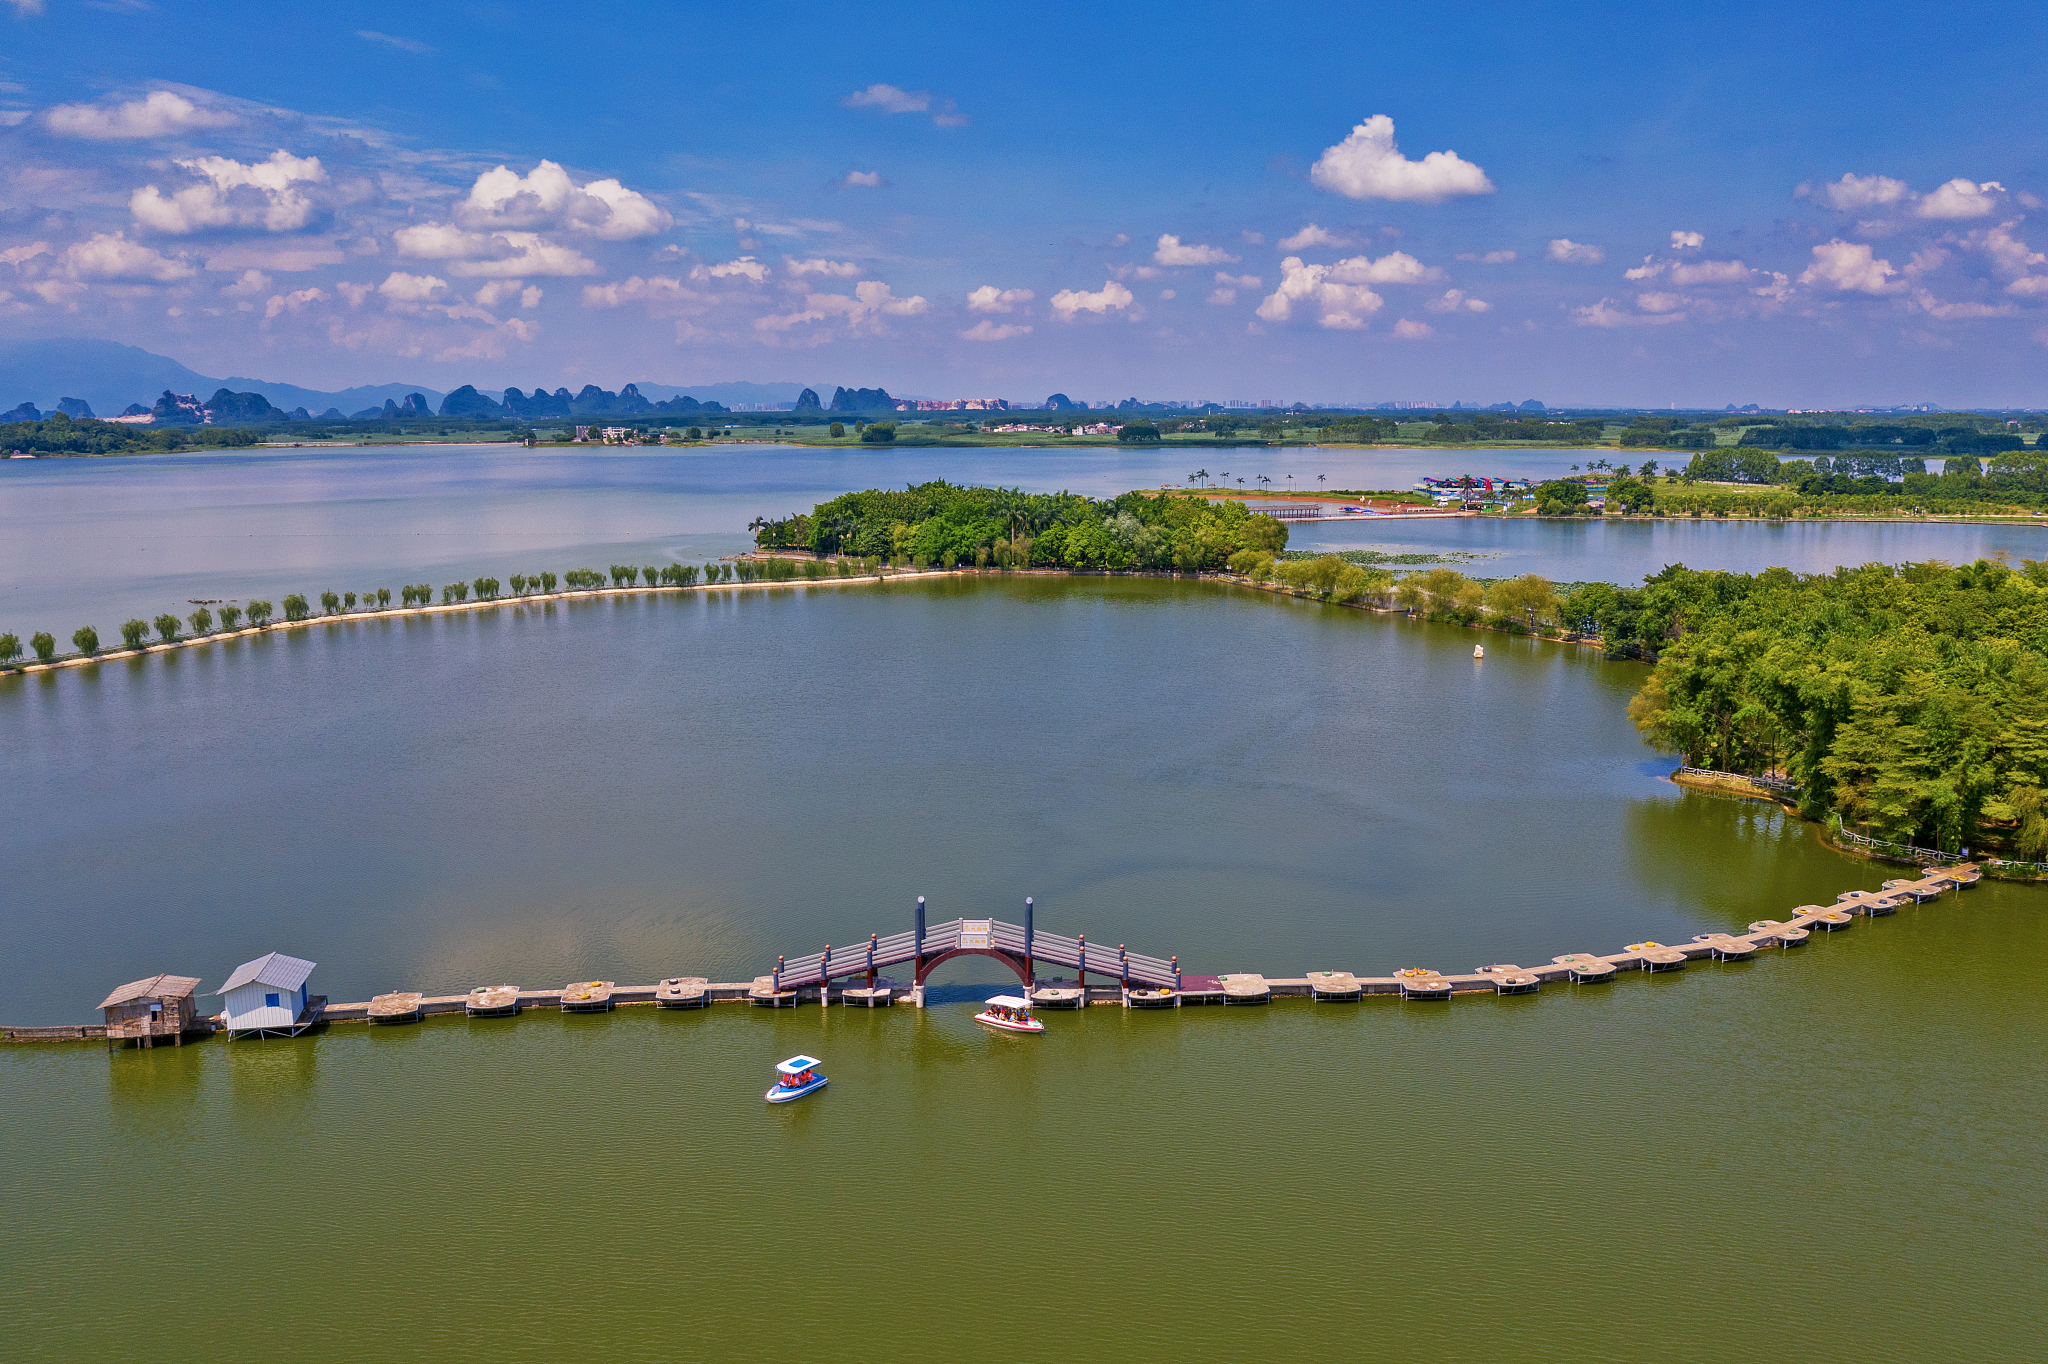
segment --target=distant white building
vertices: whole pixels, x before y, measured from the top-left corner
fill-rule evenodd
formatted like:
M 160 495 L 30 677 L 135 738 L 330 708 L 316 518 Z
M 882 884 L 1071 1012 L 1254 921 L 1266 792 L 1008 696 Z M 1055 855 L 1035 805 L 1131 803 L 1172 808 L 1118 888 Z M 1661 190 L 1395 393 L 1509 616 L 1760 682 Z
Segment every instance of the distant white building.
M 241 965 L 214 994 L 223 998 L 226 1029 L 230 1037 L 272 1034 L 294 1037 L 319 1021 L 314 998 L 309 995 L 307 983 L 316 963 L 275 952 Z M 324 1008 L 323 997 L 316 1002 Z

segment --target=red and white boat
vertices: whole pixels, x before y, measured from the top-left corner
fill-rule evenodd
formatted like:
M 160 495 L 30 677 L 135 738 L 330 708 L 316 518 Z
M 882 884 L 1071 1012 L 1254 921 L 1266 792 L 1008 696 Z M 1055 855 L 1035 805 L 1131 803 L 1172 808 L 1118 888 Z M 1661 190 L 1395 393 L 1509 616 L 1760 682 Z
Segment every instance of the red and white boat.
M 1023 998 L 1007 995 L 999 995 L 986 999 L 984 1011 L 974 1016 L 977 1022 L 1000 1030 L 1023 1033 L 1041 1034 L 1045 1029 L 1043 1022 L 1032 1015 L 1029 1002 Z

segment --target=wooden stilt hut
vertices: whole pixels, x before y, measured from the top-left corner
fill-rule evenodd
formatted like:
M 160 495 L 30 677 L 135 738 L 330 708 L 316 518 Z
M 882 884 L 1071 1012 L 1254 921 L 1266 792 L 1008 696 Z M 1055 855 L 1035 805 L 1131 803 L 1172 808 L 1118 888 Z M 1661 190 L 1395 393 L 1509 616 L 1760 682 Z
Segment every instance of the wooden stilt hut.
M 117 1043 L 131 1040 L 150 1048 L 159 1037 L 181 1046 L 184 1033 L 210 1031 L 210 1027 L 201 1020 L 195 999 L 199 978 L 160 975 L 128 983 L 112 992 L 99 1006 L 105 1014 L 109 1050 Z

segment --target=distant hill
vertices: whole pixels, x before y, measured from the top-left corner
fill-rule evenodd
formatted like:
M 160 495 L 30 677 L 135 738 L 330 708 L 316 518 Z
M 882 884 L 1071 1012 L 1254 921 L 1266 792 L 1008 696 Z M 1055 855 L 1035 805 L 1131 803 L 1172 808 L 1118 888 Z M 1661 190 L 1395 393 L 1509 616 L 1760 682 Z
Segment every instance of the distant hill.
M 134 402 L 149 407 L 165 389 L 204 398 L 219 389 L 260 394 L 273 405 L 288 411 L 301 406 L 316 414 L 331 406 L 346 412 L 382 405 L 388 398 L 402 403 L 409 393 L 422 392 L 438 407 L 443 392 L 425 385 L 392 383 L 323 391 L 290 384 L 237 376 L 209 378 L 173 360 L 130 345 L 95 339 L 50 340 L 0 343 L 0 408 L 26 401 L 45 411 L 55 410 L 62 397 L 83 398 L 98 415 L 115 415 Z
M 0 411 L 26 402 L 43 411 L 54 411 L 62 398 L 80 398 L 102 417 L 119 413 L 133 403 L 149 408 L 165 390 L 202 399 L 224 387 L 234 393 L 256 393 L 284 412 L 301 407 L 316 415 L 332 407 L 348 414 L 383 407 L 387 401 L 403 406 L 409 394 L 422 393 L 437 412 L 446 394 L 440 389 L 417 383 L 385 383 L 328 391 L 244 376 L 205 376 L 174 360 L 133 346 L 106 340 L 80 338 L 0 343 Z M 705 384 L 679 385 L 642 381 L 637 391 L 656 405 L 683 396 L 733 409 L 755 406 L 793 405 L 807 387 L 829 392 L 833 386 L 813 383 L 728 381 Z M 481 395 L 502 403 L 504 387 L 479 388 Z M 547 376 L 500 373 L 492 377 L 537 379 Z M 549 390 L 561 385 L 559 378 L 543 387 Z
M 635 385 L 644 396 L 657 402 L 684 396 L 693 397 L 701 403 L 716 402 L 735 409 L 745 405 L 767 405 L 794 404 L 806 388 L 823 388 L 819 385 L 793 382 L 758 383 L 745 381 L 734 381 L 680 386 L 640 381 Z

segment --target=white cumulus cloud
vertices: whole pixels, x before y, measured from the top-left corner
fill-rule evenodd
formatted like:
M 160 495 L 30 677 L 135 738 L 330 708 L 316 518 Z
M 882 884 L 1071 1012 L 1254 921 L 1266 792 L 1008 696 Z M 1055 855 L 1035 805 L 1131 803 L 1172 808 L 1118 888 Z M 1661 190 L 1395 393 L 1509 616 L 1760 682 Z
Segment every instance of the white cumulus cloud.
M 1992 260 L 1994 270 L 2003 275 L 2014 276 L 2027 274 L 2034 266 L 2048 263 L 2048 255 L 2034 251 L 2013 233 L 2020 220 L 2015 219 L 1971 234 L 1962 242 L 1966 248 L 1983 252 Z
M 822 258 L 797 259 L 784 255 L 786 272 L 795 278 L 811 275 L 841 278 L 850 278 L 861 272 L 858 263 L 834 261 Z
M 743 278 L 756 285 L 764 282 L 770 272 L 770 267 L 759 262 L 753 256 L 744 256 L 734 260 L 711 265 L 699 265 L 692 268 L 689 278 L 699 282 L 731 278 Z
M 1605 247 L 1580 243 L 1567 238 L 1550 240 L 1547 251 L 1548 258 L 1561 263 L 1591 265 L 1603 263 L 1606 258 Z
M 1362 329 L 1365 318 L 1382 308 L 1384 300 L 1362 284 L 1332 280 L 1332 266 L 1304 264 L 1299 257 L 1290 256 L 1281 261 L 1282 277 L 1274 292 L 1262 300 L 1255 312 L 1259 318 L 1272 323 L 1290 320 L 1298 306 L 1314 309 L 1320 326 L 1333 329 Z
M 1340 248 L 1353 245 L 1353 239 L 1329 231 L 1311 222 L 1295 233 L 1276 242 L 1277 249 L 1291 253 L 1318 246 L 1324 246 Z
M 1035 296 L 1033 291 L 1025 289 L 999 289 L 993 285 L 984 285 L 970 292 L 965 302 L 970 311 L 985 313 L 1008 313 L 1016 306 L 1031 301 Z
M 1704 235 L 1696 231 L 1674 230 L 1670 234 L 1672 250 L 1697 249 L 1704 244 Z
M 315 303 L 326 301 L 329 296 L 317 286 L 272 296 L 266 301 L 265 322 L 273 320 L 282 312 L 288 311 L 296 315 L 305 308 Z
M 1033 327 L 1023 324 L 998 324 L 989 319 L 983 319 L 970 328 L 961 331 L 957 334 L 963 339 L 981 342 L 990 342 L 1006 340 L 1030 333 Z
M 1482 313 L 1490 310 L 1490 303 L 1468 295 L 1456 288 L 1447 290 L 1439 299 L 1428 301 L 1424 306 L 1430 311 L 1436 313 L 1450 313 L 1460 311 Z
M 888 83 L 876 83 L 843 98 L 842 104 L 849 108 L 868 108 L 887 114 L 930 113 L 934 124 L 943 127 L 965 126 L 969 120 L 959 113 L 953 100 L 936 97 L 928 90 L 909 91 Z
M 1356 126 L 1343 141 L 1325 150 L 1311 169 L 1310 178 L 1315 185 L 1355 199 L 1378 198 L 1405 202 L 1436 203 L 1452 197 L 1492 193 L 1495 188 L 1480 167 L 1459 157 L 1453 150 L 1427 153 L 1420 162 L 1403 158 L 1395 142 L 1395 126 L 1391 116 L 1377 115 Z
M 1912 191 L 1906 182 L 1879 175 L 1861 176 L 1845 173 L 1840 180 L 1825 184 L 1816 195 L 1837 211 L 1849 212 L 1868 207 L 1887 205 L 1912 199 Z M 1802 186 L 1800 192 L 1811 193 L 1810 187 Z
M 1881 294 L 1892 292 L 1897 286 L 1889 281 L 1896 271 L 1889 261 L 1875 258 L 1872 247 L 1865 243 L 1850 243 L 1837 238 L 1812 247 L 1813 262 L 1798 278 L 1799 284 L 1822 285 L 1841 291 Z
M 1461 261 L 1491 264 L 1510 263 L 1518 259 L 1518 253 L 1513 250 L 1497 250 L 1484 253 L 1459 253 L 1456 258 Z
M 453 215 L 461 225 L 476 230 L 569 230 L 605 240 L 624 240 L 665 231 L 673 225 L 671 214 L 616 179 L 594 180 L 578 188 L 563 167 L 544 159 L 525 177 L 502 165 L 481 174 Z
M 89 240 L 71 245 L 60 259 L 60 267 L 74 279 L 140 282 L 170 282 L 191 277 L 197 272 L 182 260 L 165 256 L 153 248 L 126 238 L 124 232 L 94 234 Z
M 923 296 L 895 297 L 891 285 L 877 281 L 862 281 L 856 285 L 853 296 L 830 294 L 810 294 L 805 297 L 805 308 L 793 312 L 757 318 L 752 325 L 766 337 L 776 333 L 787 333 L 798 327 L 839 318 L 845 321 L 851 333 L 858 335 L 877 329 L 877 319 L 887 316 L 915 316 L 928 312 L 930 304 Z
M 1752 270 L 1739 260 L 1725 261 L 1698 261 L 1673 263 L 1669 277 L 1675 285 L 1686 286 L 1713 283 L 1747 283 L 1753 274 Z
M 401 229 L 392 235 L 399 254 L 410 258 L 450 261 L 450 272 L 463 277 L 575 276 L 597 273 L 597 265 L 575 250 L 530 232 L 469 233 L 449 224 L 427 223 Z
M 689 288 L 678 278 L 662 276 L 644 277 L 635 276 L 622 281 L 616 281 L 600 285 L 585 285 L 580 299 L 584 307 L 617 307 L 630 302 L 640 302 L 655 306 L 693 303 L 704 297 Z
M 883 185 L 883 178 L 879 171 L 864 171 L 854 170 L 848 172 L 841 183 L 849 187 L 879 187 Z
M 1988 216 L 1998 211 L 2006 191 L 1999 182 L 1993 181 L 1978 183 L 1959 177 L 1944 184 L 1920 199 L 1914 210 L 1915 215 L 1922 218 L 1954 220 Z
M 175 92 L 158 90 L 141 99 L 109 106 L 66 104 L 53 107 L 44 116 L 45 127 L 57 135 L 96 140 L 151 139 L 194 130 L 228 126 L 238 121 L 234 115 L 222 110 L 206 108 Z
M 1217 247 L 1202 244 L 1182 243 L 1175 234 L 1162 234 L 1158 239 L 1152 258 L 1162 266 L 1201 266 L 1234 263 L 1240 259 Z
M 1434 330 L 1428 323 L 1402 318 L 1395 323 L 1391 331 L 1395 337 L 1403 339 L 1424 339 L 1434 334 Z
M 449 287 L 445 280 L 429 275 L 416 275 L 405 272 L 393 271 L 375 291 L 394 303 L 411 304 L 431 302 L 440 293 Z
M 1684 321 L 1685 313 L 1678 311 L 1632 313 L 1617 307 L 1612 299 L 1603 298 L 1597 303 L 1572 310 L 1572 320 L 1576 325 L 1615 329 L 1642 326 L 1664 325 Z
M 1363 255 L 1338 261 L 1329 268 L 1328 279 L 1347 284 L 1409 284 L 1426 282 L 1441 278 L 1444 272 L 1436 267 L 1425 266 L 1416 258 L 1404 252 L 1396 251 L 1375 260 Z
M 315 209 L 303 186 L 326 182 L 328 176 L 317 157 L 298 158 L 281 149 L 262 162 L 246 163 L 215 156 L 176 161 L 177 165 L 200 178 L 198 183 L 165 195 L 152 183 L 132 194 L 129 208 L 136 221 L 154 230 L 177 235 L 221 227 L 258 227 L 271 232 L 290 232 L 305 227 Z
M 1913 305 L 1932 316 L 1942 320 L 1973 320 L 2011 315 L 2016 310 L 2009 304 L 1994 305 L 1972 302 L 1943 303 L 1925 289 L 1916 289 L 1913 296 Z
M 1129 289 L 1113 280 L 1106 280 L 1102 290 L 1091 292 L 1064 290 L 1055 293 L 1050 300 L 1054 313 L 1063 321 L 1072 321 L 1083 311 L 1105 316 L 1112 312 L 1128 309 L 1134 301 L 1134 296 Z

